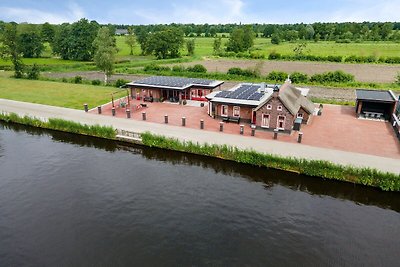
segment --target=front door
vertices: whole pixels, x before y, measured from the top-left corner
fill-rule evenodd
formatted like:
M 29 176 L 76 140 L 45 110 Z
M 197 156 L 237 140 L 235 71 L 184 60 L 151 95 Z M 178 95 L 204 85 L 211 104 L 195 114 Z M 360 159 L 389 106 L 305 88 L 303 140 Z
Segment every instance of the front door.
M 277 123 L 277 128 L 280 130 L 284 130 L 285 120 L 285 116 L 278 116 Z

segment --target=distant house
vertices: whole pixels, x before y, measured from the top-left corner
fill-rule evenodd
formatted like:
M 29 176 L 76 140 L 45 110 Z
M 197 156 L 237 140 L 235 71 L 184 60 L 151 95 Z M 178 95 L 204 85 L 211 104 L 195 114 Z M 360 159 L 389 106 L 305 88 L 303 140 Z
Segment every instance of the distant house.
M 225 82 L 221 81 L 204 79 L 190 78 L 159 76 L 153 76 L 126 84 L 126 87 L 130 88 L 132 97 L 138 99 L 154 101 L 165 101 L 178 102 L 181 100 L 186 100 L 207 101 L 205 96 L 210 93 L 216 88 L 221 87 L 219 86 Z
M 128 34 L 128 30 L 126 29 L 116 29 L 115 31 L 115 35 L 127 35 Z
M 243 83 L 227 91 L 214 92 L 206 96 L 209 101 L 209 115 L 226 121 L 250 123 L 261 129 L 271 130 L 276 129 L 287 132 L 291 132 L 296 120 L 300 123 L 307 124 L 310 122 L 315 111 L 315 107 L 313 103 L 307 99 L 308 89 L 303 89 L 294 87 L 289 80 L 282 85 L 250 84 Z

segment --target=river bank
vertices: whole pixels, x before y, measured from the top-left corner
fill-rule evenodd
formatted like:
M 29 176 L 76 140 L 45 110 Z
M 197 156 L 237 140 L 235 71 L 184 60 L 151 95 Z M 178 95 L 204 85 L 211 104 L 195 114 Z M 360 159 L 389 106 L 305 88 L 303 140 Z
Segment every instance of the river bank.
M 392 173 L 380 171 L 369 167 L 359 167 L 339 165 L 325 160 L 308 160 L 303 158 L 285 157 L 257 152 L 253 149 L 240 149 L 235 146 L 212 144 L 187 141 L 180 141 L 179 139 L 152 134 L 148 131 L 139 133 L 132 132 L 128 132 L 124 130 L 112 128 L 111 126 L 91 125 L 82 124 L 78 122 L 64 120 L 57 118 L 34 118 L 27 116 L 21 117 L 14 113 L 0 113 L 0 120 L 28 125 L 41 128 L 99 137 L 114 140 L 118 139 L 125 142 L 138 143 L 148 146 L 219 158 L 260 167 L 264 167 L 294 172 L 311 176 L 332 179 L 376 187 L 386 191 L 400 191 L 400 175 Z

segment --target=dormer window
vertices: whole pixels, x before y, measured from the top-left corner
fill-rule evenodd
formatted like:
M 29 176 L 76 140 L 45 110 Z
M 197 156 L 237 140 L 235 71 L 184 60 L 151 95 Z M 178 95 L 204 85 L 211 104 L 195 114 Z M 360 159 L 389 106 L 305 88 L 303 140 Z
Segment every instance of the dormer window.
M 282 111 L 282 106 L 280 104 L 278 107 L 277 105 L 277 110 L 280 111 Z
M 272 109 L 272 105 L 270 104 L 267 105 L 267 110 L 271 110 Z

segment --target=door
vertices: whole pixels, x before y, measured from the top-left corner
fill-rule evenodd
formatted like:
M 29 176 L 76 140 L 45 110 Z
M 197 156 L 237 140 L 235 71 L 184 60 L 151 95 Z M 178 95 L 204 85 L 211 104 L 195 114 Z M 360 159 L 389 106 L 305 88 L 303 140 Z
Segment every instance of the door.
M 277 128 L 280 130 L 284 130 L 285 120 L 285 116 L 278 116 L 277 123 Z

